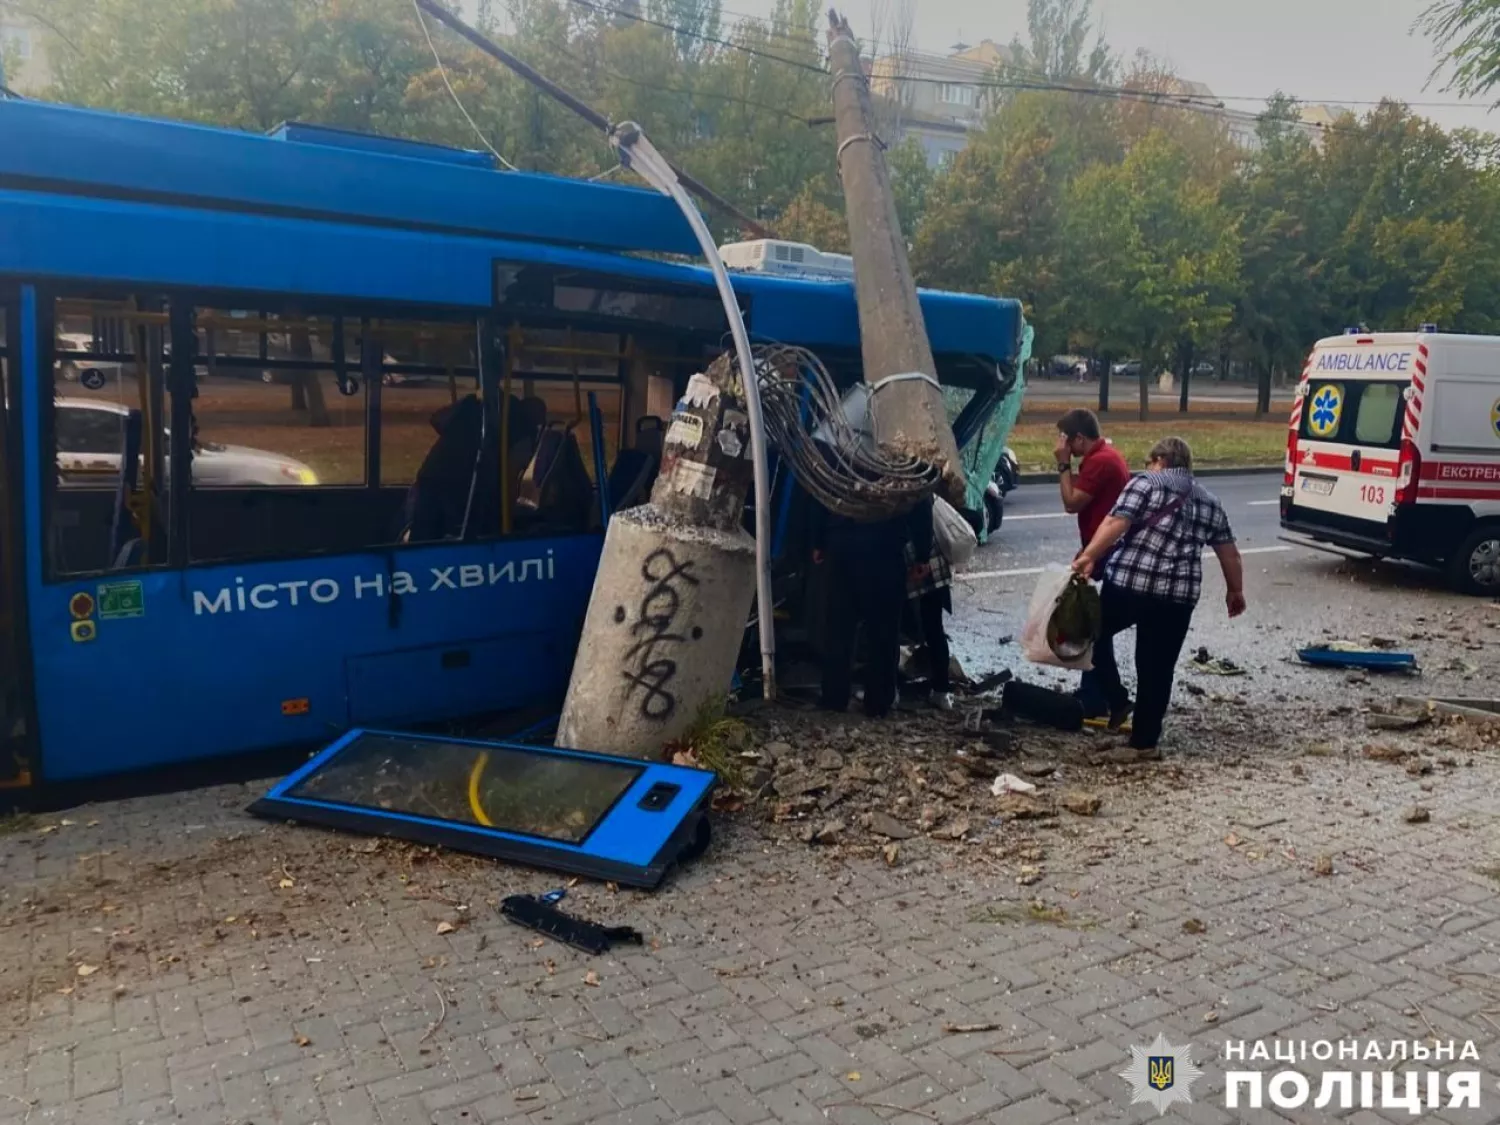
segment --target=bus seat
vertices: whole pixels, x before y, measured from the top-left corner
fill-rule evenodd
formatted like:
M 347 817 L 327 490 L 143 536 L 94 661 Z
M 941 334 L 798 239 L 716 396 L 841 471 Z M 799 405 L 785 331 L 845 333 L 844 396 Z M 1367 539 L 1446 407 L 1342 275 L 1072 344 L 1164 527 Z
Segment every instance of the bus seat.
M 606 485 L 612 511 L 619 511 L 645 502 L 649 497 L 651 488 L 659 471 L 664 437 L 661 419 L 651 416 L 644 416 L 637 421 L 635 447 L 619 451 Z
M 594 486 L 583 461 L 576 437 L 571 426 L 555 425 L 542 432 L 534 464 L 534 483 L 537 495 L 537 510 L 550 526 L 582 529 L 588 526 L 594 504 Z
M 406 532 L 412 542 L 428 542 L 456 536 L 462 531 L 465 511 L 469 506 L 482 436 L 482 409 L 477 397 L 470 395 L 434 413 L 431 423 L 439 435 L 423 461 L 409 495 Z M 484 489 L 489 483 L 481 478 L 477 488 Z
M 115 571 L 140 566 L 144 549 L 144 540 L 140 538 L 132 538 L 124 544 L 114 560 L 111 569 Z

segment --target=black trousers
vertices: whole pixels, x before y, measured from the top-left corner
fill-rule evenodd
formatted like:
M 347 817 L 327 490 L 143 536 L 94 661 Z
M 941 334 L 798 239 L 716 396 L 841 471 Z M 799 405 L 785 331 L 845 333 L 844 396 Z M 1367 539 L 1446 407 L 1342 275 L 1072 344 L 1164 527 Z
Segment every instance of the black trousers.
M 1132 723 L 1131 746 L 1142 749 L 1157 748 L 1164 720 L 1169 705 L 1176 665 L 1190 626 L 1194 606 L 1139 594 L 1105 582 L 1102 591 L 1102 619 L 1101 642 L 1094 649 L 1094 660 L 1099 682 L 1111 709 L 1124 708 L 1130 697 L 1122 683 L 1111 638 L 1134 626 L 1136 630 L 1135 656 L 1137 677 L 1137 697 Z
M 945 598 L 942 591 L 931 591 L 914 600 L 922 642 L 925 649 L 929 673 L 928 687 L 931 692 L 944 693 L 950 691 L 950 646 L 944 627 Z
M 888 558 L 860 557 L 857 551 L 830 546 L 828 561 L 830 565 L 828 621 L 822 670 L 822 706 L 843 712 L 849 705 L 855 642 L 861 623 L 865 638 L 864 713 L 876 718 L 888 714 L 895 703 L 901 614 L 906 595 L 904 558 L 897 553 Z

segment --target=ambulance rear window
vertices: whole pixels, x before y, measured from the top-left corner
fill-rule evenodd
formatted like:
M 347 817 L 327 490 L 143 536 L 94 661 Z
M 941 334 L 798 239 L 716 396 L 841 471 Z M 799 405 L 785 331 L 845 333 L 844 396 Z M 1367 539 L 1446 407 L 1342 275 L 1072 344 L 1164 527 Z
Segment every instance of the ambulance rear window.
M 1404 404 L 1403 392 L 1408 385 L 1406 381 L 1379 381 L 1312 382 L 1305 401 L 1300 432 L 1302 438 L 1334 444 L 1393 449 L 1399 448 Z
M 1365 386 L 1359 398 L 1355 427 L 1355 442 L 1361 445 L 1387 445 L 1398 435 L 1397 422 L 1403 404 L 1401 383 L 1373 383 Z

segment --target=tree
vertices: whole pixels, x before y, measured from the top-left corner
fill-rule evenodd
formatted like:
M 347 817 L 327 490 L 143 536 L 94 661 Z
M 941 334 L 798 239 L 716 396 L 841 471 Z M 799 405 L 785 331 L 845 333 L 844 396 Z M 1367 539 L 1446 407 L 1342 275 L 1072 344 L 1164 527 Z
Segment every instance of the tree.
M 713 40 L 720 37 L 722 10 L 719 0 L 647 0 L 647 14 L 651 20 L 680 29 L 673 33 L 675 50 L 682 59 L 692 62 L 701 62 L 713 52 Z
M 1417 26 L 1432 38 L 1440 53 L 1441 60 L 1433 74 L 1434 78 L 1450 65 L 1454 74 L 1444 89 L 1475 97 L 1485 96 L 1500 86 L 1500 0 L 1435 0 L 1417 20 Z
M 1091 166 L 1116 162 L 1122 157 L 1111 100 L 1085 95 L 1030 91 L 1005 100 L 989 115 L 985 127 L 927 189 L 925 214 L 913 240 L 913 265 L 923 283 L 963 290 L 995 293 L 1019 298 L 1037 331 L 1036 350 L 1043 355 L 1066 348 L 1074 334 L 1062 261 L 1069 251 L 1062 229 L 1067 193 L 1073 180 Z
M 925 151 L 918 140 L 913 137 L 888 151 L 887 156 L 892 188 L 902 232 L 909 247 L 913 242 L 926 210 L 928 195 L 934 181 L 934 172 L 928 163 Z
M 1115 60 L 1101 34 L 1095 34 L 1092 46 L 1088 41 L 1093 28 L 1092 8 L 1093 0 L 1028 0 L 1028 42 L 1013 39 L 1010 49 L 1012 61 L 1009 67 L 1001 68 L 1020 77 L 1040 77 L 1052 80 L 1080 80 L 1100 84 L 1112 81 L 1116 70 Z
M 1225 186 L 1224 203 L 1237 217 L 1241 233 L 1242 281 L 1230 331 L 1231 339 L 1238 339 L 1259 380 L 1258 410 L 1268 410 L 1273 374 L 1294 368 L 1321 327 L 1316 313 L 1324 298 L 1318 287 L 1324 262 L 1309 223 L 1318 154 L 1304 131 L 1300 129 L 1297 102 L 1278 94 L 1271 99 L 1257 126 L 1258 147 L 1241 174 Z
M 1154 132 L 1136 145 L 1119 165 L 1096 165 L 1077 178 L 1068 194 L 1065 222 L 1071 253 L 1067 260 L 1081 320 L 1091 325 L 1097 341 L 1141 356 L 1140 410 L 1143 421 L 1149 413 L 1149 378 L 1153 368 L 1185 346 L 1200 347 L 1217 337 L 1231 320 L 1240 264 L 1240 236 L 1232 216 L 1220 205 L 1215 188 L 1194 175 L 1185 150 L 1162 132 Z

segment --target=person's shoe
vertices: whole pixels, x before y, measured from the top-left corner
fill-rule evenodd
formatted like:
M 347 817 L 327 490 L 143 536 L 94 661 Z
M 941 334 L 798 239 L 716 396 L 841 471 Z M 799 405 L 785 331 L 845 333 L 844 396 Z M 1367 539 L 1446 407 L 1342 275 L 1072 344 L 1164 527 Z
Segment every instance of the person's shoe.
M 950 712 L 954 710 L 954 695 L 950 692 L 934 692 L 929 694 L 928 701 L 935 709 L 945 712 Z
M 1109 716 L 1108 729 L 1112 731 L 1119 731 L 1130 719 L 1133 713 L 1133 704 L 1128 702 L 1123 705 L 1109 710 Z
M 1084 720 L 1090 720 L 1107 718 L 1109 714 L 1108 705 L 1092 697 L 1086 697 L 1082 691 L 1076 691 L 1072 693 L 1074 699 L 1078 700 L 1083 709 Z

